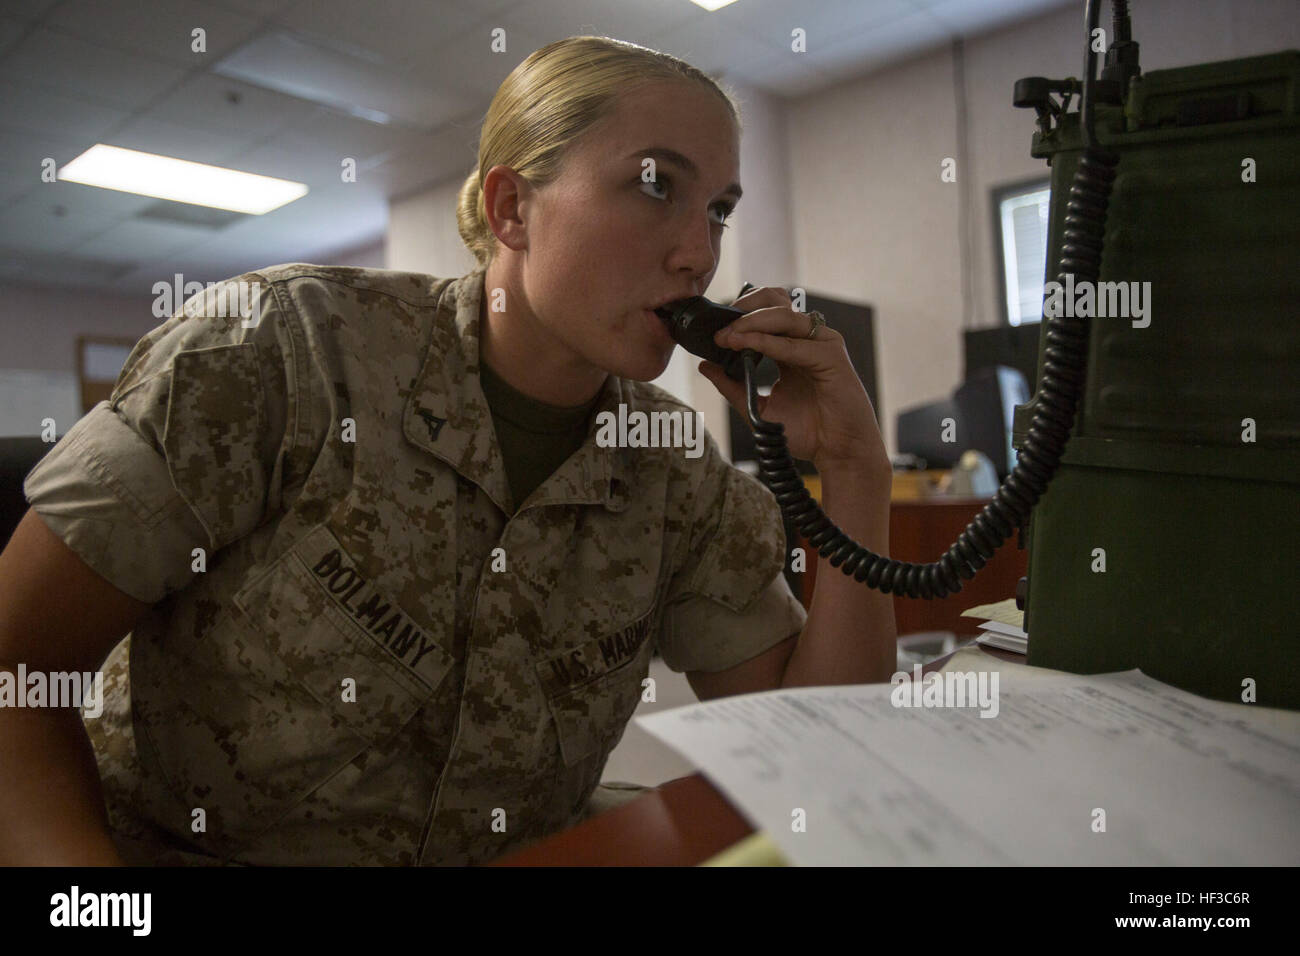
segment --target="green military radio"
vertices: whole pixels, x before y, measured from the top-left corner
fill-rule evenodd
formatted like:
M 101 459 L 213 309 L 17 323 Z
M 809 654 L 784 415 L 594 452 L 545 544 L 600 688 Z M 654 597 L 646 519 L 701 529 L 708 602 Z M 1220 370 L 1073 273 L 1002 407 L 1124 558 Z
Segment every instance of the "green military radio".
M 1099 272 L 1090 288 L 1076 275 L 1059 275 L 1047 284 L 1037 378 L 1056 355 L 1049 340 L 1054 323 L 1071 324 L 1061 336 L 1087 355 L 1076 416 L 1058 468 L 1030 520 L 1026 618 L 1029 664 L 1087 673 L 1139 668 L 1156 678 L 1210 697 L 1300 708 L 1300 636 L 1292 603 L 1300 591 L 1296 546 L 1300 538 L 1300 268 L 1300 54 L 1293 52 L 1137 74 L 1135 44 L 1130 72 L 1120 63 L 1095 103 L 1095 138 L 1118 164 L 1084 171 L 1085 182 L 1113 178 L 1108 201 L 1075 182 L 1086 147 L 1080 112 L 1067 114 L 1047 94 L 1070 96 L 1069 81 L 1023 80 L 1016 86 L 1016 105 L 1039 109 L 1039 126 L 1031 151 L 1052 165 L 1048 263 L 1068 260 L 1076 241 L 1091 255 L 1100 243 Z M 1021 452 L 1042 397 L 1042 385 L 1031 401 L 1015 411 L 1014 442 Z

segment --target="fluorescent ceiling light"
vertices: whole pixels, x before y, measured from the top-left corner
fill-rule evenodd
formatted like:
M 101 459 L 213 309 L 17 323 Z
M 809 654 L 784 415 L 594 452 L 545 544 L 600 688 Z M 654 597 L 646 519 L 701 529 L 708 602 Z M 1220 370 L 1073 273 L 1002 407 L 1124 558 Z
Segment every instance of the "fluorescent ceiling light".
M 59 169 L 58 178 L 62 180 L 163 199 L 257 215 L 264 214 L 299 198 L 309 191 L 305 184 L 103 144 L 97 144 Z
M 714 11 L 735 2 L 735 0 L 692 0 L 692 2 L 710 12 Z

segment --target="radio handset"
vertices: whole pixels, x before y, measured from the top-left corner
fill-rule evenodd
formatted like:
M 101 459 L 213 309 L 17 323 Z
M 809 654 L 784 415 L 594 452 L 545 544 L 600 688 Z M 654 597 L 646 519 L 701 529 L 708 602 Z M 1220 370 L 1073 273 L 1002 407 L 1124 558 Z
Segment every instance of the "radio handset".
M 665 323 L 671 337 L 688 352 L 721 366 L 728 377 L 737 382 L 744 382 L 744 357 L 749 356 L 756 367 L 762 358 L 761 354 L 751 349 L 736 351 L 717 345 L 713 337 L 719 330 L 747 313 L 733 307 L 715 303 L 701 295 L 668 303 L 654 310 Z

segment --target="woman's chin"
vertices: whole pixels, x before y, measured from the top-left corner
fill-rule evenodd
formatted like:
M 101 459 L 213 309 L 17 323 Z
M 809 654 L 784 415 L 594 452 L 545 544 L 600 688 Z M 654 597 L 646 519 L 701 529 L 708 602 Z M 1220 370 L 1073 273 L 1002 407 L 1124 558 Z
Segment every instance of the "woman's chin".
M 670 363 L 672 351 L 670 350 L 657 358 L 651 357 L 633 364 L 625 371 L 616 373 L 622 378 L 642 382 L 650 382 L 660 377 L 665 371 Z
M 654 344 L 633 349 L 621 349 L 604 362 L 596 361 L 599 367 L 603 367 L 607 372 L 621 378 L 633 381 L 649 382 L 662 375 L 670 363 L 675 345 L 662 349 Z

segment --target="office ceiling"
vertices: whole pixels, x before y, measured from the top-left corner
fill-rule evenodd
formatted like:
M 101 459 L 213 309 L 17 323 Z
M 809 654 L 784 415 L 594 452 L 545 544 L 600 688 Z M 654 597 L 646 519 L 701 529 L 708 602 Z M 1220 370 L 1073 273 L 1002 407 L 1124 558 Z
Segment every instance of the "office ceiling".
M 665 50 L 717 75 L 786 97 L 806 94 L 929 48 L 1061 5 L 1066 0 L 742 0 L 711 14 L 685 0 L 6 0 L 0 11 L 0 280 L 147 296 L 153 283 L 177 273 L 204 282 L 284 261 L 308 261 L 382 238 L 389 200 L 468 173 L 475 160 L 478 125 L 500 81 L 530 52 L 555 39 L 582 33 L 605 34 Z M 263 216 L 207 215 L 197 207 L 41 178 L 43 159 L 62 166 L 98 141 L 308 183 L 308 196 Z M 790 53 L 791 29 L 806 29 L 808 53 Z M 504 28 L 507 52 L 490 52 L 491 33 Z M 342 162 L 355 159 L 356 182 L 342 182 Z M 192 51 L 192 30 L 205 31 L 206 52 Z

